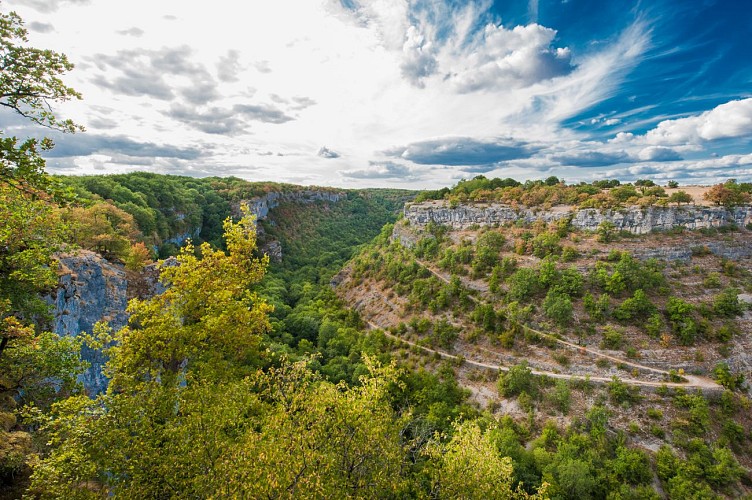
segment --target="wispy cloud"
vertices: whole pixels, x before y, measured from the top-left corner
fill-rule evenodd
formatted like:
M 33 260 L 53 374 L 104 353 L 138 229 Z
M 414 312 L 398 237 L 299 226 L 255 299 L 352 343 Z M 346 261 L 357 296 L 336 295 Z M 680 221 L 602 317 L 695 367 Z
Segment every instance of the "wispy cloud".
M 71 83 L 85 94 L 83 103 L 66 103 L 66 110 L 92 132 L 61 141 L 52 161 L 68 170 L 111 168 L 114 172 L 151 161 L 149 168 L 173 172 L 231 174 L 324 184 L 437 186 L 479 173 L 529 178 L 549 173 L 574 180 L 620 172 L 624 175 L 689 176 L 700 180 L 700 171 L 719 176 L 742 171 L 752 132 L 752 98 L 738 83 L 711 89 L 700 79 L 686 78 L 703 60 L 705 76 L 722 81 L 718 66 L 734 56 L 740 68 L 748 50 L 729 42 L 726 46 L 703 37 L 713 29 L 666 33 L 677 12 L 703 26 L 703 17 L 716 13 L 710 7 L 637 6 L 630 10 L 608 9 L 608 24 L 603 13 L 576 11 L 587 23 L 569 16 L 573 4 L 519 0 L 518 4 L 482 0 L 467 2 L 451 0 L 330 0 L 315 2 L 248 4 L 248 16 L 234 16 L 236 6 L 227 0 L 217 0 L 210 10 L 187 2 L 132 0 L 126 4 L 72 0 L 6 0 L 28 17 L 33 37 L 68 54 L 77 64 Z M 18 123 L 0 116 L 6 131 L 16 133 Z M 749 81 L 750 71 L 739 68 L 734 81 Z M 650 79 L 652 70 L 671 86 Z M 506 7 L 515 9 L 514 17 L 498 13 Z M 84 12 L 98 23 L 81 22 Z M 692 89 L 705 84 L 702 96 Z M 682 86 L 681 96 L 669 93 Z M 573 30 L 581 25 L 599 29 Z

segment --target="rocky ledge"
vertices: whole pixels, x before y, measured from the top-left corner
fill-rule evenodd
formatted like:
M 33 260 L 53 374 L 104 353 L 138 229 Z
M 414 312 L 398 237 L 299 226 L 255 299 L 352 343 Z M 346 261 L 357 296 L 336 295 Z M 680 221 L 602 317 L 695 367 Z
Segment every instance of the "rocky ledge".
M 527 208 L 517 208 L 501 204 L 462 204 L 451 208 L 446 202 L 424 202 L 406 205 L 404 211 L 405 219 L 412 225 L 422 226 L 431 222 L 456 228 L 465 228 L 475 225 L 507 225 L 519 223 L 530 223 L 540 220 L 551 222 L 563 219 L 570 219 L 571 226 L 576 229 L 594 231 L 605 221 L 613 223 L 616 229 L 636 234 L 645 234 L 654 231 L 663 231 L 681 227 L 687 229 L 702 229 L 731 225 L 744 226 L 752 222 L 752 206 L 737 207 L 732 209 L 721 207 L 688 206 L 676 207 L 632 207 L 618 210 L 576 209 L 569 207 L 555 207 L 549 210 L 539 210 Z
M 245 200 L 241 200 L 232 204 L 231 208 L 233 217 L 241 217 L 241 212 L 240 207 L 243 205 L 248 205 L 252 213 L 256 216 L 257 220 L 263 220 L 267 218 L 270 209 L 277 207 L 282 202 L 291 201 L 301 203 L 312 203 L 320 201 L 335 202 L 348 198 L 346 192 L 318 190 L 301 190 L 303 191 L 285 192 L 271 192 L 266 195 Z

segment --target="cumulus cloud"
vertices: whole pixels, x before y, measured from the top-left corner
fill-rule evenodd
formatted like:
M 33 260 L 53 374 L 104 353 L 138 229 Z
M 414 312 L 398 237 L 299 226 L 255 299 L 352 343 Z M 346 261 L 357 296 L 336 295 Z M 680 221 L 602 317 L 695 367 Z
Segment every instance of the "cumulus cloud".
M 682 156 L 676 151 L 670 148 L 653 146 L 642 149 L 638 154 L 638 159 L 645 161 L 656 161 L 661 162 L 683 160 Z
M 295 110 L 301 110 L 317 104 L 315 100 L 308 97 L 302 96 L 296 96 L 291 99 L 292 103 L 291 104 L 291 108 Z
M 591 150 L 589 151 L 573 151 L 560 154 L 552 155 L 551 160 L 558 162 L 563 165 L 582 167 L 603 167 L 633 161 L 625 151 L 608 152 Z
M 217 84 L 203 65 L 195 62 L 193 50 L 187 46 L 170 47 L 159 50 L 133 49 L 119 51 L 114 54 L 98 54 L 88 60 L 102 72 L 91 80 L 99 86 L 124 95 L 133 96 L 147 96 L 162 100 L 174 100 L 177 93 L 195 104 L 204 104 L 217 96 Z M 185 82 L 182 86 L 167 81 L 167 77 L 178 77 Z
M 433 44 L 414 26 L 410 26 L 406 34 L 406 40 L 403 46 L 403 58 L 400 68 L 403 75 L 412 83 L 417 86 L 423 86 L 423 79 L 428 76 L 432 75 L 437 69 L 437 62 L 435 56 Z
M 54 31 L 54 26 L 51 24 L 34 21 L 30 23 L 29 22 L 28 26 L 31 31 L 39 33 L 50 33 Z
M 41 12 L 53 12 L 58 10 L 62 6 L 67 4 L 78 5 L 85 5 L 91 3 L 91 0 L 15 0 L 14 3 L 30 6 L 32 8 Z
M 240 57 L 239 51 L 233 49 L 228 51 L 226 54 L 221 57 L 217 64 L 217 74 L 219 79 L 224 82 L 235 82 L 239 80 L 238 75 L 242 68 L 239 61 Z
M 535 24 L 510 28 L 490 21 L 485 3 L 421 2 L 397 1 L 393 2 L 364 2 L 360 4 L 353 2 L 343 6 L 359 26 L 376 30 L 383 46 L 389 50 L 400 50 L 400 69 L 404 78 L 417 87 L 424 87 L 427 78 L 436 75 L 453 87 L 456 92 L 466 93 L 484 90 L 497 90 L 524 86 L 566 74 L 573 70 L 570 49 L 552 46 L 556 34 L 555 30 Z
M 202 152 L 196 147 L 183 147 L 167 145 L 160 145 L 150 142 L 140 142 L 121 135 L 109 136 L 89 134 L 57 134 L 53 136 L 56 146 L 43 156 L 53 158 L 88 156 L 98 154 L 116 154 L 137 157 L 158 157 L 173 158 L 185 160 L 194 160 L 202 156 Z
M 625 170 L 611 170 L 603 174 L 609 177 L 616 177 L 627 180 L 648 176 L 656 180 L 678 180 L 686 183 L 705 184 L 712 184 L 732 178 L 744 178 L 749 175 L 749 170 L 752 165 L 752 154 L 733 154 L 714 158 L 689 162 L 685 161 L 679 161 L 666 164 L 638 165 L 632 166 Z
M 258 61 L 254 63 L 253 64 L 254 67 L 258 72 L 263 73 L 271 73 L 272 71 L 271 67 L 270 62 L 266 60 L 261 60 L 263 61 Z
M 417 142 L 404 146 L 392 148 L 384 152 L 387 156 L 400 157 L 418 164 L 430 164 L 454 166 L 469 166 L 488 165 L 503 161 L 525 157 L 531 155 L 532 149 L 526 144 L 510 139 L 505 139 L 494 141 L 482 141 L 470 138 L 444 138 Z
M 567 48 L 556 48 L 551 46 L 556 34 L 555 30 L 535 24 L 524 26 L 517 26 L 510 30 L 502 26 L 490 24 L 471 43 L 464 45 L 448 70 L 452 81 L 459 92 L 467 92 L 492 89 L 506 89 L 512 86 L 521 87 L 569 73 L 573 68 L 571 61 L 571 51 Z
M 122 75 L 109 79 L 101 75 L 96 76 L 92 79 L 92 83 L 102 88 L 107 89 L 119 94 L 138 97 L 145 96 L 167 101 L 174 99 L 175 96 L 170 86 L 160 77 L 153 78 L 138 71 L 124 70 Z
M 325 146 L 323 146 L 317 151 L 317 156 L 324 158 L 330 159 L 339 158 L 340 154 L 330 149 Z
M 287 98 L 274 94 L 270 94 L 269 98 L 276 103 L 282 105 L 291 111 L 299 111 L 314 105 L 318 102 L 306 96 L 295 96 L 291 98 Z
M 279 124 L 294 120 L 291 116 L 286 115 L 282 110 L 271 105 L 237 104 L 231 107 L 210 107 L 206 109 L 198 109 L 194 107 L 182 105 L 174 105 L 164 114 L 196 129 L 211 134 L 221 134 L 236 135 L 246 132 L 250 126 L 250 122 L 255 121 L 266 123 Z
M 404 180 L 412 178 L 414 175 L 413 171 L 405 165 L 390 161 L 384 161 L 382 162 L 370 162 L 369 167 L 362 169 L 346 170 L 339 173 L 344 177 L 355 179 L 402 179 Z
M 88 129 L 92 128 L 97 129 L 115 129 L 120 125 L 118 121 L 104 117 L 100 116 L 89 119 L 87 126 Z
M 752 98 L 728 102 L 695 116 L 660 122 L 657 127 L 647 132 L 645 136 L 645 141 L 650 144 L 663 145 L 670 145 L 689 144 L 719 139 L 739 137 L 752 134 Z
M 124 30 L 117 31 L 118 34 L 126 36 L 139 37 L 143 36 L 145 31 L 137 27 L 131 27 L 131 28 Z

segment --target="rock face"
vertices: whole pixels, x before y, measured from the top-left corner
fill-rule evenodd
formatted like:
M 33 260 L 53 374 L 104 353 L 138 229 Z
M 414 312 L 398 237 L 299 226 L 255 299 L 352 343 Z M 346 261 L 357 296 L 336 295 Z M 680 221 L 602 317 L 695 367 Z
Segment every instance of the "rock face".
M 276 240 L 272 240 L 260 247 L 259 249 L 263 254 L 268 255 L 271 261 L 277 262 L 281 262 L 283 257 L 283 253 L 282 248 L 280 241 Z
M 530 223 L 540 220 L 550 222 L 567 218 L 571 219 L 571 226 L 576 229 L 595 231 L 603 221 L 610 221 L 617 229 L 636 234 L 643 234 L 675 228 L 697 229 L 718 227 L 733 224 L 743 226 L 752 222 L 752 206 L 734 208 L 689 206 L 683 207 L 633 207 L 621 210 L 574 209 L 562 208 L 549 210 L 517 209 L 507 205 L 497 204 L 475 204 L 461 205 L 451 208 L 442 202 L 425 202 L 406 205 L 404 212 L 405 218 L 411 224 L 421 226 L 432 222 L 457 228 L 464 228 L 474 225 L 514 224 L 519 221 Z
M 94 252 L 82 250 L 74 253 L 58 256 L 60 265 L 58 290 L 49 298 L 54 310 L 53 331 L 59 335 L 69 335 L 76 336 L 83 332 L 91 333 L 96 322 L 107 321 L 113 329 L 118 329 L 127 323 L 126 309 L 128 284 L 125 272 L 119 267 L 107 261 Z M 84 360 L 92 364 L 82 377 L 84 385 L 91 395 L 102 392 L 106 389 L 108 381 L 101 372 L 106 359 L 100 352 L 85 347 L 82 353 Z
M 250 208 L 251 212 L 256 216 L 257 220 L 265 220 L 268 216 L 269 210 L 274 208 L 284 201 L 293 201 L 301 203 L 313 203 L 319 201 L 337 202 L 346 198 L 347 194 L 343 192 L 337 192 L 318 190 L 305 190 L 299 191 L 282 193 L 278 192 L 270 192 L 263 196 L 240 201 L 233 204 L 231 208 L 233 217 L 241 217 L 240 205 L 247 204 Z
M 196 228 L 196 229 L 177 234 L 164 240 L 163 243 L 170 243 L 174 244 L 179 247 L 184 245 L 188 239 L 196 240 L 199 236 L 202 228 Z

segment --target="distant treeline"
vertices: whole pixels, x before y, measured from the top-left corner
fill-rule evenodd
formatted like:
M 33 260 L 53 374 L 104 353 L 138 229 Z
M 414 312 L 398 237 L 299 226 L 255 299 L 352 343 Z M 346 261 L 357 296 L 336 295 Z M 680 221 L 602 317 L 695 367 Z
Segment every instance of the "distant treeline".
M 511 178 L 489 178 L 479 175 L 470 180 L 461 180 L 454 187 L 422 192 L 416 197 L 415 202 L 434 200 L 448 200 L 450 205 L 468 201 L 477 202 L 494 202 L 531 207 L 540 206 L 548 207 L 561 204 L 578 206 L 582 208 L 611 208 L 634 205 L 646 206 L 690 203 L 695 200 L 688 194 L 681 190 L 668 194 L 664 187 L 649 179 L 639 179 L 632 183 L 623 183 L 617 179 L 608 179 L 569 184 L 552 175 L 544 180 L 528 180 L 523 183 Z M 750 203 L 752 199 L 752 183 L 738 183 L 733 179 L 714 186 L 705 194 L 705 199 L 717 205 L 731 207 Z M 679 188 L 677 181 L 669 181 L 666 187 L 674 189 Z
M 217 247 L 222 247 L 222 221 L 231 214 L 231 203 L 266 195 L 271 192 L 288 193 L 312 189 L 311 187 L 271 182 L 251 182 L 234 177 L 224 178 L 213 177 L 201 178 L 135 172 L 130 174 L 86 176 L 61 176 L 57 179 L 69 190 L 73 204 L 89 207 L 105 201 L 131 216 L 143 242 L 159 250 L 160 257 L 175 254 L 180 242 L 187 236 L 191 236 L 195 243 L 208 242 Z M 353 192 L 357 204 L 369 206 L 357 210 L 371 209 L 381 201 L 391 199 L 404 201 L 412 197 L 409 192 L 396 190 L 364 190 Z M 318 191 L 343 191 L 332 187 L 314 187 Z

